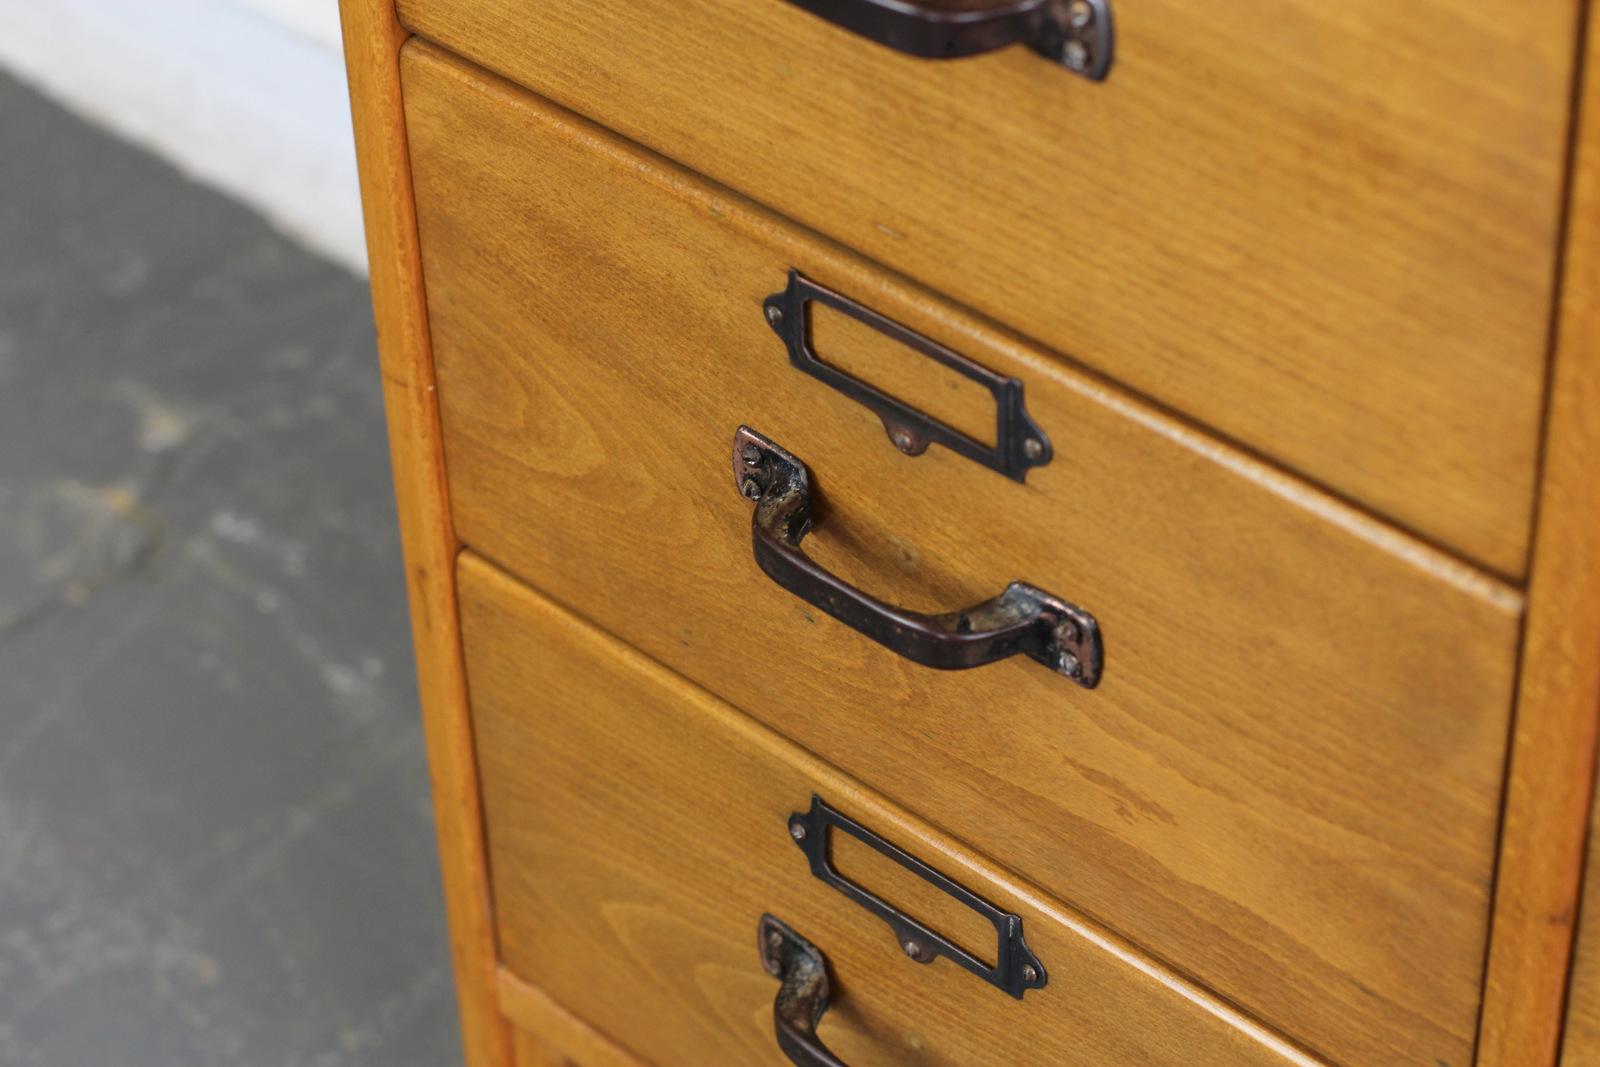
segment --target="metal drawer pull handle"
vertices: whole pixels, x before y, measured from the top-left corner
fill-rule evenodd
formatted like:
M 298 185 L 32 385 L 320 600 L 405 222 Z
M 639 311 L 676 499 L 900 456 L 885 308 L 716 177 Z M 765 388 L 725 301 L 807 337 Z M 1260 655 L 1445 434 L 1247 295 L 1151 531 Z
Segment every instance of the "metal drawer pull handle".
M 854 33 L 900 52 L 924 58 L 951 59 L 983 53 L 1022 43 L 1074 72 L 1096 81 L 1104 79 L 1111 65 L 1114 36 L 1108 0 L 789 0 L 793 4 Z
M 762 917 L 758 930 L 758 944 L 763 967 L 781 983 L 774 1002 L 774 1021 L 777 1044 L 790 1061 L 800 1067 L 847 1067 L 818 1038 L 816 1029 L 828 1006 L 830 991 L 826 960 L 819 950 L 774 916 L 767 914 Z
M 734 435 L 732 461 L 735 485 L 742 496 L 755 502 L 751 533 L 755 558 L 762 571 L 784 588 L 866 636 L 914 662 L 938 669 L 967 669 L 1023 653 L 1088 690 L 1097 686 L 1102 672 L 1103 650 L 1097 621 L 1089 612 L 1026 583 L 1012 582 L 1000 595 L 963 611 L 930 616 L 892 606 L 861 591 L 811 560 L 799 546 L 813 525 L 809 473 L 802 462 L 764 436 L 742 425 Z

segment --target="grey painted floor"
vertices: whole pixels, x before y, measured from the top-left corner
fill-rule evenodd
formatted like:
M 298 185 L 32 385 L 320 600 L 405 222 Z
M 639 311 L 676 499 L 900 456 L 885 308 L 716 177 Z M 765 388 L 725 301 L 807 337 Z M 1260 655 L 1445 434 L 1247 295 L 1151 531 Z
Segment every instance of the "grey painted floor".
M 286 242 L 249 213 L 0 78 L 0 1066 L 447 1065 L 459 1057 L 365 285 Z

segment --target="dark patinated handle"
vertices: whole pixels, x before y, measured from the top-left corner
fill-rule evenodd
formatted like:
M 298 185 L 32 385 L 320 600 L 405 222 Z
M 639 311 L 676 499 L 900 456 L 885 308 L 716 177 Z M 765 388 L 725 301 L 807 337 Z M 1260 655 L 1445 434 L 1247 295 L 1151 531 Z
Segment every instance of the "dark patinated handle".
M 800 1067 L 846 1067 L 817 1037 L 816 1029 L 828 1005 L 830 990 L 826 961 L 821 952 L 780 920 L 769 914 L 762 917 L 758 930 L 761 959 L 766 970 L 781 982 L 774 1004 L 774 1021 L 777 1043 L 789 1060 Z
M 1103 654 L 1098 622 L 1089 612 L 1024 582 L 1013 582 L 996 597 L 963 611 L 932 615 L 908 611 L 872 597 L 812 561 L 799 546 L 812 527 L 809 472 L 803 463 L 762 435 L 742 425 L 733 438 L 733 474 L 740 494 L 755 502 L 751 534 L 755 558 L 762 571 L 786 589 L 854 629 L 912 661 L 938 669 L 968 669 L 1023 653 L 1085 688 L 1094 689 L 1101 677 Z
M 868 39 L 912 56 L 941 59 L 969 56 L 1023 43 L 1062 65 L 1093 80 L 1104 79 L 1111 63 L 1113 35 L 1108 0 L 789 0 L 793 4 Z

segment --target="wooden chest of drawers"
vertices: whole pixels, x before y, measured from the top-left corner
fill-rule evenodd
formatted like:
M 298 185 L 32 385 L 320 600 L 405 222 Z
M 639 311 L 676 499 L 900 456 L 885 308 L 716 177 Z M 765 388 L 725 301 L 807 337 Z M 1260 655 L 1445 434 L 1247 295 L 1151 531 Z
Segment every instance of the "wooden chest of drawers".
M 344 1 L 384 374 L 468 1064 L 1005 1064 L 1542 1064 L 1586 1062 L 1587 953 L 1578 918 L 1600 704 L 1600 145 L 1600 100 L 1584 80 L 1586 23 L 1573 2 L 1538 0 L 1508 14 L 1453 0 L 1417 4 L 895 3 L 884 0 Z M 1020 25 L 1035 43 L 954 60 L 904 54 L 992 45 Z M 1576 955 L 1572 1037 L 1561 1047 L 1570 960 Z

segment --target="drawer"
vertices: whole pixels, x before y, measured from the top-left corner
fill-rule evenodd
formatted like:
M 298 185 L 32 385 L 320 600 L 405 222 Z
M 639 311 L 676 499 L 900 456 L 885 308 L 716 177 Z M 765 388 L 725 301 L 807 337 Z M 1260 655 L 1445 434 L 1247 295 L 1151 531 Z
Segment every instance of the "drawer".
M 1515 593 L 917 291 L 739 199 L 422 45 L 405 56 L 406 104 L 453 522 L 465 543 L 655 658 L 1332 1058 L 1351 1063 L 1468 1062 L 1479 992 L 1520 600 Z M 748 423 L 809 464 L 826 509 L 805 546 L 819 562 L 881 597 L 932 612 L 977 603 L 1018 578 L 1091 610 L 1105 635 L 1105 677 L 1091 692 L 1023 657 L 964 671 L 929 671 L 870 641 L 769 581 L 752 559 L 751 510 L 729 473 L 734 433 Z M 1053 457 L 1017 482 L 947 447 L 902 456 L 874 412 L 794 367 L 762 310 L 795 270 L 1023 385 L 1026 410 L 1053 442 Z M 994 405 L 897 340 L 814 306 L 818 352 L 959 422 Z
M 481 775 L 502 964 L 513 974 L 658 1067 L 785 1063 L 774 1042 L 772 1011 L 778 983 L 763 969 L 757 947 L 757 923 L 770 912 L 818 947 L 830 962 L 836 995 L 817 1032 L 848 1064 L 1121 1064 L 1233 1066 L 1311 1061 L 1201 992 L 1148 963 L 1091 926 L 969 856 L 842 776 L 664 669 L 602 635 L 470 556 L 459 567 L 464 647 Z M 1017 999 L 941 957 L 920 966 L 905 957 L 888 924 L 815 876 L 789 830 L 790 813 L 808 811 L 815 795 L 994 905 L 1021 917 L 1022 940 L 1043 968 L 1044 984 Z M 971 939 L 970 950 L 992 965 L 997 942 L 988 920 L 836 829 L 825 830 L 838 874 L 894 904 L 940 935 Z
M 554 1001 L 543 991 L 527 984 L 502 967 L 497 976 L 495 1001 L 505 1021 L 509 1023 L 513 1067 L 646 1067 L 643 1063 Z
M 1525 569 L 1578 7 L 1570 0 L 1528 0 L 1510 9 L 1461 0 L 1213 0 L 1115 0 L 1116 61 L 1107 81 L 1091 84 L 1021 46 L 950 63 L 912 59 L 853 35 L 782 0 L 631 0 L 627 4 L 550 0 L 399 0 L 403 20 L 423 34 L 901 271 L 1374 510 L 1509 576 Z

